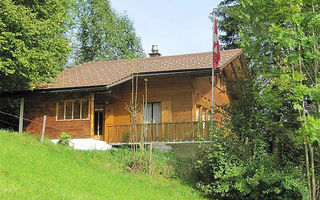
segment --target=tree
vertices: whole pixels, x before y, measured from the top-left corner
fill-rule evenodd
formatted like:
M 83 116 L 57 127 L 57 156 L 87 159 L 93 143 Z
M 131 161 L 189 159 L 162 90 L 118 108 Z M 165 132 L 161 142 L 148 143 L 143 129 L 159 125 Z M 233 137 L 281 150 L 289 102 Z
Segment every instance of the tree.
M 293 150 L 299 152 L 301 147 L 305 148 L 305 160 L 309 193 L 310 199 L 316 199 L 316 171 L 320 169 L 314 162 L 316 154 L 314 150 L 318 148 L 317 142 L 320 138 L 315 138 L 318 123 L 319 109 L 318 101 L 310 91 L 314 91 L 318 87 L 319 65 L 319 47 L 320 15 L 318 14 L 320 5 L 318 1 L 308 1 L 296 0 L 286 1 L 282 0 L 278 1 L 272 0 L 263 1 L 255 0 L 239 0 L 237 6 L 230 9 L 228 13 L 230 16 L 242 21 L 241 26 L 239 26 L 239 33 L 241 40 L 241 46 L 250 59 L 249 63 L 254 74 L 256 83 L 259 87 L 259 99 L 263 109 L 261 111 L 266 118 L 266 125 L 265 129 L 273 136 L 273 146 L 282 147 L 283 151 L 282 155 L 286 160 L 291 159 L 288 152 L 291 149 L 285 144 L 290 142 L 302 145 Z M 306 103 L 308 99 L 316 109 L 308 109 Z M 309 167 L 311 167 L 311 180 L 309 174 Z
M 75 53 L 75 62 L 80 63 L 92 61 L 125 59 L 143 57 L 144 55 L 141 45 L 140 39 L 136 36 L 132 21 L 128 17 L 127 15 L 115 13 L 117 12 L 112 9 L 109 1 L 103 0 L 79 0 L 77 4 L 77 18 L 79 25 L 78 33 L 77 34 L 79 41 L 79 48 Z
M 240 22 L 237 18 L 231 17 L 228 13 L 229 9 L 233 10 L 236 5 L 237 7 L 237 0 L 224 0 L 219 3 L 218 8 L 215 13 L 217 18 L 219 18 L 219 25 L 218 27 L 221 33 L 219 37 L 220 41 L 222 42 L 221 44 L 222 49 L 230 49 L 239 48 L 240 37 L 239 36 L 239 24 L 241 24 L 241 20 Z M 210 19 L 213 20 L 214 13 L 210 13 Z
M 57 0 L 47 1 L 43 0 L 35 1 L 19 0 L 15 1 L 11 0 L 1 0 L 0 5 L 0 91 L 27 89 L 34 88 L 37 83 L 51 81 L 62 68 L 67 59 L 71 49 L 68 45 L 68 41 L 64 35 L 68 22 L 68 10 L 71 4 L 71 0 Z
M 245 199 L 319 199 L 319 184 L 317 180 L 320 170 L 319 160 L 320 124 L 320 114 L 319 109 L 320 97 L 319 93 L 320 29 L 320 17 L 319 13 L 320 5 L 319 1 L 287 0 L 239 0 L 233 1 L 229 0 L 234 3 L 223 8 L 227 16 L 241 23 L 236 27 L 239 37 L 238 41 L 248 59 L 252 80 L 237 80 L 235 101 L 225 108 L 225 112 L 230 115 L 226 128 L 230 133 L 222 135 L 222 139 L 214 139 L 212 144 L 213 149 L 207 148 L 203 154 L 198 164 L 201 176 L 209 173 L 214 178 L 204 179 L 199 184 L 201 189 L 211 195 L 218 195 L 218 199 L 243 199 L 243 195 L 248 195 Z M 272 183 L 267 192 L 262 191 L 264 186 Z M 271 195 L 274 191 L 276 196 L 263 197 L 263 195 Z M 289 191 L 299 185 L 298 191 Z M 262 172 L 268 172 L 269 176 L 265 177 Z M 294 187 L 286 185 L 282 183 L 291 183 Z

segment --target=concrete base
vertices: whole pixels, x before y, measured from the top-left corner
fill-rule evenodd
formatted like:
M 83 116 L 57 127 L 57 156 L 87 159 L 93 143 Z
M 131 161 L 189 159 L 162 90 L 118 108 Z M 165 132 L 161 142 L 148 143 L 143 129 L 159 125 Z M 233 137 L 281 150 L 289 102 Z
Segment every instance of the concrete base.
M 199 150 L 198 145 L 199 147 L 199 143 L 176 143 L 158 142 L 154 142 L 153 145 L 153 149 L 160 152 L 166 153 L 171 152 L 176 155 L 180 157 L 187 158 L 195 158 Z
M 164 142 L 156 142 L 151 145 L 153 145 L 153 149 L 158 151 L 161 152 L 166 153 L 171 151 L 172 149 L 172 147 L 168 145 Z
M 172 153 L 176 155 L 183 158 L 189 158 L 193 159 L 196 158 L 197 154 L 199 150 L 198 146 L 200 145 L 197 143 L 186 143 L 184 144 L 170 144 L 170 145 L 172 148 Z

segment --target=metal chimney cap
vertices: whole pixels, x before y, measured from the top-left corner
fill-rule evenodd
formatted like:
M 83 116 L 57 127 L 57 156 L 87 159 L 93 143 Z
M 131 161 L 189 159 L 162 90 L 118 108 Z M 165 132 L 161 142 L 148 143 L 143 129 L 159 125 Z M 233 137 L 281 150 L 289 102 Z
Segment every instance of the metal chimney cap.
M 149 56 L 152 57 L 158 57 L 162 55 L 158 52 L 158 45 L 152 45 L 151 53 L 149 53 Z
M 152 45 L 152 50 L 151 48 L 152 53 L 158 53 L 158 45 Z

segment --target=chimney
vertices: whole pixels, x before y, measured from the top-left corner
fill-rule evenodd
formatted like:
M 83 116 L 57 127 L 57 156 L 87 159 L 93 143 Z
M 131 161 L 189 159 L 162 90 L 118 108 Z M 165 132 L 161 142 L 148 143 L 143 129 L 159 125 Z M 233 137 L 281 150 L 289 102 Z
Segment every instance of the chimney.
M 158 57 L 162 55 L 158 52 L 158 45 L 152 45 L 152 49 L 150 50 L 153 52 L 149 53 L 150 58 L 151 57 Z

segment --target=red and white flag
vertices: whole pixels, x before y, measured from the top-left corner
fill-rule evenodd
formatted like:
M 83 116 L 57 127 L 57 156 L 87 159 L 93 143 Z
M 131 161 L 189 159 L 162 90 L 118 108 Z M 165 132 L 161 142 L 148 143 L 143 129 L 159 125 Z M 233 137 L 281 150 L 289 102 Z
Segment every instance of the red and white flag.
M 215 17 L 214 19 L 214 25 L 213 30 L 214 28 L 213 41 L 213 69 L 215 70 L 217 67 L 220 60 L 220 54 L 219 39 L 218 32 L 217 21 Z

